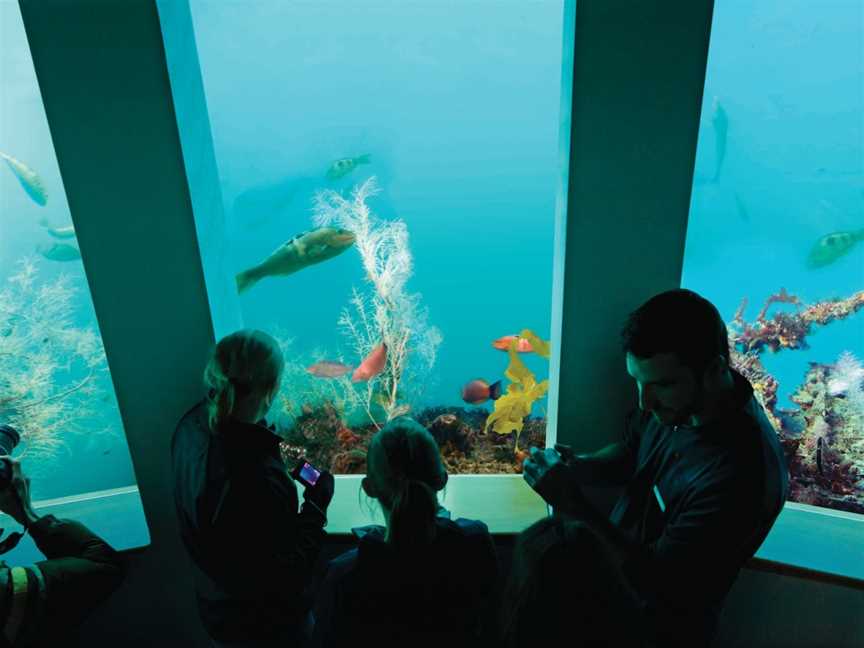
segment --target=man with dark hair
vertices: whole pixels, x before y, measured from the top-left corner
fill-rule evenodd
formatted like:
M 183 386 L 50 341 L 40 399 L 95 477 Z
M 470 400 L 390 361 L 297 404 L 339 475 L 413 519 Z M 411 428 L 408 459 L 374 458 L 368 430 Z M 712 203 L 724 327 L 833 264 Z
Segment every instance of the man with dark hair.
M 673 290 L 656 295 L 630 315 L 621 333 L 627 368 L 638 388 L 638 407 L 627 416 L 623 439 L 593 453 L 576 455 L 566 446 L 532 452 L 524 467 L 525 480 L 558 512 L 581 518 L 612 546 L 619 558 L 626 577 L 640 597 L 652 627 L 650 643 L 657 646 L 709 646 L 722 604 L 742 565 L 757 551 L 782 508 L 788 491 L 788 473 L 779 440 L 746 379 L 730 367 L 727 329 L 714 305 L 690 290 Z M 609 518 L 594 510 L 581 495 L 581 485 L 624 485 L 624 490 Z

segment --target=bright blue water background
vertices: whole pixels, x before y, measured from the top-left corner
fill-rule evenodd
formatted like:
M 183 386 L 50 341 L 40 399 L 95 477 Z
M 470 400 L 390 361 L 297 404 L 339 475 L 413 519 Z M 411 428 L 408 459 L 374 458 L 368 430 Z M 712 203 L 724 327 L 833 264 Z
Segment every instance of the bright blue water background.
M 34 254 L 40 274 L 36 285 L 50 285 L 62 274 L 69 276 L 77 295 L 73 300 L 72 326 L 99 331 L 81 261 L 59 262 L 49 261 L 36 254 L 37 246 L 50 246 L 54 241 L 38 223 L 44 217 L 55 227 L 71 225 L 71 218 L 17 2 L 0 2 L 0 150 L 24 162 L 38 173 L 47 189 L 48 201 L 43 208 L 29 198 L 4 162 L 0 163 L 0 290 L 6 287 L 7 278 L 16 272 L 18 260 Z M 103 391 L 94 405 L 95 416 L 81 425 L 83 429 L 77 434 L 65 433 L 63 446 L 54 458 L 36 464 L 24 457 L 23 468 L 33 475 L 32 487 L 34 499 L 52 498 L 135 484 L 135 479 L 112 386 L 107 372 L 99 385 Z M 58 375 L 57 393 L 78 382 L 83 376 L 80 370 Z
M 825 268 L 808 269 L 804 263 L 813 244 L 826 233 L 864 228 L 864 5 L 853 0 L 835 0 L 815 3 L 802 0 L 754 2 L 739 0 L 715 4 L 682 284 L 702 293 L 716 304 L 727 321 L 731 320 L 743 297 L 749 300 L 744 319 L 752 323 L 768 296 L 784 287 L 808 304 L 834 297 L 846 298 L 864 289 L 864 244 Z M 779 406 L 793 408 L 788 397 L 801 382 L 810 362 L 833 363 L 844 350 L 864 359 L 864 314 L 812 329 L 808 349 L 762 355 L 766 368 L 780 381 Z M 715 132 L 711 117 L 715 97 L 726 110 L 729 124 L 726 157 L 718 183 L 704 182 L 715 174 Z M 775 304 L 770 313 L 795 307 Z
M 524 3 L 455 2 L 223 3 L 192 1 L 191 6 L 224 199 L 233 273 L 259 262 L 285 240 L 311 226 L 311 200 L 315 191 L 330 188 L 345 191 L 374 174 L 383 191 L 369 202 L 377 216 L 406 221 L 416 270 L 407 290 L 421 293 L 431 323 L 444 333 L 433 378 L 423 397 L 426 404 L 461 405 L 460 388 L 470 378 L 501 379 L 508 362 L 506 354 L 491 347 L 493 339 L 529 328 L 548 340 L 550 329 L 553 221 L 557 171 L 562 2 Z M 245 326 L 287 331 L 299 353 L 319 348 L 333 358 L 341 349 L 349 362 L 359 363 L 335 325 L 353 286 L 364 286 L 359 254 L 353 251 L 287 278 L 266 279 L 239 298 Z M 237 196 L 274 185 L 299 188 L 286 206 L 262 197 L 256 211 L 236 209 Z M 333 160 L 369 153 L 373 161 L 334 184 L 323 177 Z M 526 363 L 543 378 L 549 373 L 547 361 L 527 356 Z

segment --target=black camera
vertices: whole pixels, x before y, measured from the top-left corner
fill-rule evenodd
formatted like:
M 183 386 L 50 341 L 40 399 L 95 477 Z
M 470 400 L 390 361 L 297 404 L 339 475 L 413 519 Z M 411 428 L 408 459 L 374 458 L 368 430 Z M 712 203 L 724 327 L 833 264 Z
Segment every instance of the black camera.
M 15 428 L 9 425 L 4 424 L 0 426 L 0 455 L 11 455 L 13 451 L 20 441 L 20 434 Z M 8 461 L 2 460 L 0 463 L 0 490 L 7 488 L 11 482 L 12 472 L 12 468 Z

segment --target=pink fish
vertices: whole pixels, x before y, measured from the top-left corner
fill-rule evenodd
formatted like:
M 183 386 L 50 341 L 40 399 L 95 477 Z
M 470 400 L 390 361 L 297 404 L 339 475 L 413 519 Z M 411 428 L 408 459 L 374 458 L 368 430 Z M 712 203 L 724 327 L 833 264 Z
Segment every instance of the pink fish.
M 496 349 L 503 351 L 509 351 L 510 344 L 513 340 L 517 340 L 517 344 L 516 351 L 520 353 L 528 353 L 533 352 L 533 348 L 528 340 L 515 335 L 507 335 L 493 341 L 492 346 Z
M 383 371 L 386 364 L 387 354 L 386 345 L 381 343 L 371 351 L 356 369 L 352 375 L 352 382 L 356 382 L 367 381 L 379 374 Z
M 348 373 L 352 370 L 351 366 L 342 363 L 331 361 L 320 361 L 306 368 L 306 371 L 314 376 L 324 378 L 336 378 L 344 375 Z
M 483 379 L 475 379 L 465 384 L 462 389 L 462 400 L 470 404 L 478 405 L 490 399 L 495 400 L 501 396 L 501 381 L 499 380 L 491 385 Z

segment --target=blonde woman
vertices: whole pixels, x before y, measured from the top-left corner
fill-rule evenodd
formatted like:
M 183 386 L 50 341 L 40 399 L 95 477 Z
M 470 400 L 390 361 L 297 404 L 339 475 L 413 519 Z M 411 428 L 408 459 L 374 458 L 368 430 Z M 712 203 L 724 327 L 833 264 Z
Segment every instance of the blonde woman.
M 172 453 L 176 507 L 183 541 L 191 557 L 201 619 L 215 646 L 299 646 L 309 606 L 304 592 L 325 535 L 326 511 L 333 494 L 333 476 L 325 471 L 314 487 L 305 489 L 303 506 L 298 508 L 298 494 L 279 453 L 279 440 L 264 419 L 278 390 L 284 361 L 275 339 L 259 330 L 241 330 L 225 337 L 216 345 L 203 376 L 209 394 L 182 418 L 173 436 Z
M 451 520 L 449 512 L 438 504 L 437 492 L 444 488 L 448 477 L 436 442 L 423 426 L 406 416 L 392 420 L 372 438 L 367 455 L 368 473 L 361 483 L 363 491 L 380 504 L 387 527 L 375 525 L 354 529 L 359 546 L 332 561 L 315 605 L 313 648 L 336 648 L 362 645 L 395 646 L 413 648 L 478 646 L 491 608 L 493 592 L 498 576 L 498 561 L 488 529 L 482 521 L 463 519 Z

